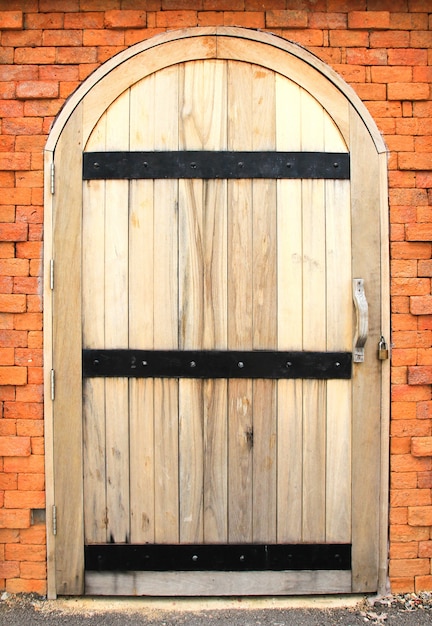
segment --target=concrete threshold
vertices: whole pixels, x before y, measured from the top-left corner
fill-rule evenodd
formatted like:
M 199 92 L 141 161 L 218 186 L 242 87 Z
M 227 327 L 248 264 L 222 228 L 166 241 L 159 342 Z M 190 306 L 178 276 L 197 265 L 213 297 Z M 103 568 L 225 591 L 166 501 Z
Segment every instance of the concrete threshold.
M 50 604 L 50 609 L 68 612 L 144 612 L 148 611 L 175 612 L 197 612 L 211 610 L 245 610 L 280 609 L 320 609 L 353 608 L 365 600 L 365 595 L 335 595 L 333 596 L 302 596 L 274 597 L 202 598 L 162 598 L 142 597 L 136 598 L 106 597 L 57 598 L 59 599 L 46 602 Z

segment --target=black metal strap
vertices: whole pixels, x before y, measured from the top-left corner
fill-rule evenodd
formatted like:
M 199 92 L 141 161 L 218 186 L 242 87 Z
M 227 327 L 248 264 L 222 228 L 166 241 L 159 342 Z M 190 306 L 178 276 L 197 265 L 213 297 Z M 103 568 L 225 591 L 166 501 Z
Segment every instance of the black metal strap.
M 85 546 L 85 570 L 90 571 L 253 571 L 271 570 L 275 571 L 292 570 L 351 570 L 351 544 L 346 544 L 242 545 L 161 545 L 104 544 Z
M 177 378 L 244 378 L 293 379 L 349 379 L 351 375 L 352 354 L 347 352 L 296 352 L 262 351 L 184 351 L 168 350 L 84 349 L 83 354 L 83 377 Z
M 298 178 L 327 179 L 348 179 L 350 175 L 350 158 L 348 153 L 290 152 L 191 151 L 113 152 L 83 152 L 83 180 L 100 179 L 251 179 L 255 178 L 280 179 Z

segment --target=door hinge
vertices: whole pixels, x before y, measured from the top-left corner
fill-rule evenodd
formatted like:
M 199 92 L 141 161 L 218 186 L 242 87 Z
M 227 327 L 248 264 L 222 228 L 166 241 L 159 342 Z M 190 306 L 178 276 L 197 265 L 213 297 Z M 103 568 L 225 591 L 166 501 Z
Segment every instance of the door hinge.
M 57 512 L 56 505 L 53 505 L 52 508 L 52 529 L 53 535 L 56 535 L 57 533 Z
M 51 369 L 50 376 L 50 386 L 51 396 L 51 400 L 54 401 L 55 397 L 55 373 L 54 369 Z
M 51 259 L 50 262 L 50 289 L 53 290 L 54 288 L 54 259 Z
M 55 166 L 54 161 L 52 161 L 50 167 L 50 190 L 52 195 L 56 194 L 55 193 Z

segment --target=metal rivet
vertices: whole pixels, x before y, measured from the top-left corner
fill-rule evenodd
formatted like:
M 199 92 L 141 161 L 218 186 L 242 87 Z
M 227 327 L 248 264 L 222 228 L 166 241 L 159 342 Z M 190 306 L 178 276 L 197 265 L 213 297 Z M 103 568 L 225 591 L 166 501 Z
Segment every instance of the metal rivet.
M 198 556 L 197 555 L 193 555 L 192 558 L 193 561 L 197 561 L 198 560 Z
M 93 363 L 95 366 L 99 365 L 99 360 L 97 359 L 96 358 L 93 362 Z
M 244 366 L 244 362 L 240 361 L 238 363 L 238 367 L 241 368 L 245 367 Z
M 193 161 L 190 165 L 190 167 L 195 169 L 197 166 L 198 165 L 194 162 Z
M 243 555 L 242 554 L 239 558 L 239 560 L 243 562 L 245 560 L 245 556 Z
M 286 165 L 287 168 L 291 168 L 292 167 L 292 163 L 288 162 Z
M 335 363 L 336 367 L 340 367 L 341 364 L 339 363 L 341 362 L 337 362 Z
M 100 164 L 96 162 L 94 164 L 94 168 L 97 169 L 101 168 L 100 167 Z
M 144 161 L 146 162 L 143 162 L 143 166 L 146 167 L 148 167 L 148 162 Z
M 339 163 L 337 162 L 336 162 L 332 165 L 336 168 L 340 167 L 339 166 Z
M 196 367 L 196 363 L 195 361 L 191 361 L 189 365 L 190 365 L 191 369 L 192 368 Z
M 149 365 L 148 364 L 148 362 L 144 360 L 143 362 L 142 360 L 142 365 L 145 366 Z
M 240 161 L 238 164 L 239 167 L 242 168 L 244 164 L 244 163 Z
M 292 366 L 292 362 L 288 361 L 286 364 L 286 367 L 291 367 Z

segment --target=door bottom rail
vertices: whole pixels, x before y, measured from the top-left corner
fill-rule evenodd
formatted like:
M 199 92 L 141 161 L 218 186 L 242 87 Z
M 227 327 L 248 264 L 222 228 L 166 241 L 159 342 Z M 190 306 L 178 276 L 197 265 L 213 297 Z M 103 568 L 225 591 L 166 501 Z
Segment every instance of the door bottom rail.
M 156 544 L 93 544 L 85 546 L 85 571 L 247 571 L 322 570 L 351 570 L 351 544 L 220 544 L 196 545 L 186 544 L 178 545 Z

